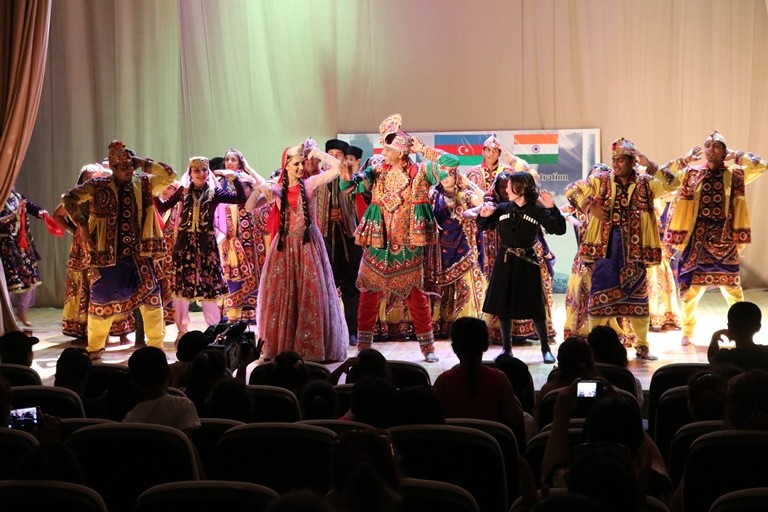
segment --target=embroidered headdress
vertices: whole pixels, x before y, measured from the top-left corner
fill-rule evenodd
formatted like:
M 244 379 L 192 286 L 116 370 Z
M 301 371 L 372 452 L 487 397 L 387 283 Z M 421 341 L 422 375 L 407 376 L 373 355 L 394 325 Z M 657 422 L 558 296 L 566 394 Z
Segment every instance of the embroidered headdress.
M 632 156 L 632 153 L 635 149 L 635 144 L 630 140 L 622 137 L 615 140 L 612 145 L 612 156 L 614 157 L 624 155 Z
M 502 146 L 501 143 L 497 137 L 495 133 L 494 133 L 485 140 L 483 144 L 483 147 L 489 147 L 493 149 L 496 149 L 501 150 Z
M 709 136 L 707 139 L 712 141 L 721 143 L 724 147 L 724 148 L 728 148 L 727 147 L 726 141 L 724 137 L 718 130 L 714 130 Z
M 189 159 L 187 170 L 180 180 L 181 184 L 185 189 L 189 189 L 192 185 L 191 172 L 194 170 L 207 170 L 208 174 L 207 181 L 208 187 L 212 190 L 216 188 L 216 182 L 213 174 L 210 170 L 209 159 L 203 156 L 196 156 Z
M 131 151 L 127 149 L 124 143 L 115 139 L 109 144 L 108 157 L 109 164 L 112 168 L 124 163 L 132 163 L 133 155 Z
M 407 132 L 400 130 L 402 122 L 402 118 L 400 114 L 393 114 L 386 118 L 380 125 L 380 142 L 387 148 L 393 149 L 408 154 L 413 143 L 413 139 Z M 388 142 L 386 141 L 393 135 L 395 136 Z

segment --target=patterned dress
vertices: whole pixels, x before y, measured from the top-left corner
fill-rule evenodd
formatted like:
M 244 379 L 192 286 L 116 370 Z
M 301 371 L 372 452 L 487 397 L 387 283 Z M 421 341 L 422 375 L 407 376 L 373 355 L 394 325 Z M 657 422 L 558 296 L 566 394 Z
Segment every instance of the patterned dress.
M 20 207 L 21 202 L 27 198 L 23 195 L 13 190 L 0 213 L 0 217 L 12 216 L 11 220 L 0 225 L 0 254 L 4 269 L 7 288 L 10 293 L 22 293 L 33 289 L 41 283 L 38 266 L 40 257 L 35 248 L 34 239 L 30 230 L 29 215 L 40 216 L 41 208 L 27 199 L 26 207 Z
M 279 232 L 270 244 L 260 278 L 257 311 L 257 321 L 259 337 L 265 340 L 261 356 L 271 359 L 282 351 L 295 351 L 306 361 L 339 361 L 345 359 L 349 335 L 343 315 L 325 245 L 321 233 L 313 221 L 310 227 L 310 239 L 308 243 L 303 243 L 305 224 L 304 208 L 309 208 L 309 219 L 316 218 L 316 189 L 337 177 L 338 171 L 326 171 L 304 180 L 308 205 L 301 200 L 300 184 L 288 188 L 288 198 L 276 198 L 282 193 L 278 185 L 271 189 L 277 200 L 287 200 L 286 216 L 287 236 Z M 279 238 L 284 236 L 282 250 L 278 250 Z

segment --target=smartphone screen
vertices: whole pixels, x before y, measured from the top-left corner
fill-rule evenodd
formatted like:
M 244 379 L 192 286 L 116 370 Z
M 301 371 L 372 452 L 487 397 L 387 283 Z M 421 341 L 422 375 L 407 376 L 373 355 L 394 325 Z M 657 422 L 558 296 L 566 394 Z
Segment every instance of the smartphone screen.
M 596 398 L 598 391 L 598 381 L 582 381 L 577 383 L 577 398 Z
M 38 411 L 36 407 L 30 407 L 26 408 L 12 409 L 10 412 L 10 419 L 8 427 L 27 431 L 31 431 L 38 423 Z

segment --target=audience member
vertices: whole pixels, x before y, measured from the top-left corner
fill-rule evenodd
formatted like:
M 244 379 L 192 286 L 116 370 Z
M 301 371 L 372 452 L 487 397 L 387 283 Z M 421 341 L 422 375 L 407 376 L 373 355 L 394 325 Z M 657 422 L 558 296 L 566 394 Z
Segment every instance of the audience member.
M 628 362 L 627 352 L 616 331 L 611 327 L 607 325 L 597 325 L 589 333 L 587 337 L 587 341 L 592 350 L 595 363 L 608 364 L 628 368 Z M 635 396 L 642 407 L 644 398 L 641 382 L 635 376 Z
M 0 337 L 0 362 L 6 364 L 14 364 L 31 367 L 33 356 L 33 351 L 32 347 L 39 342 L 38 338 L 31 336 L 27 336 L 23 331 L 8 331 Z
M 345 512 L 395 512 L 400 499 L 399 491 L 401 474 L 395 446 L 388 433 L 374 430 L 353 430 L 339 434 L 332 453 L 331 464 L 332 487 L 327 500 L 339 510 Z M 365 380 L 374 378 L 369 376 Z
M 729 364 L 737 366 L 743 369 L 759 369 L 768 370 L 768 346 L 754 344 L 753 337 L 761 328 L 761 310 L 757 305 L 751 302 L 737 302 L 729 308 L 727 317 L 728 323 L 726 328 L 714 332 L 707 352 L 708 359 L 711 364 Z M 719 349 L 719 344 L 723 339 L 727 342 L 731 341 L 735 343 L 735 348 L 729 349 Z
M 344 411 L 339 411 L 339 405 L 336 391 L 332 384 L 326 380 L 312 380 L 304 386 L 299 396 L 299 401 L 303 419 L 307 420 L 318 419 L 334 419 L 339 417 Z
M 176 352 L 177 361 L 170 365 L 171 369 L 171 379 L 170 383 L 171 387 L 182 389 L 186 388 L 186 380 L 193 361 L 197 355 L 201 352 L 210 344 L 210 340 L 202 331 L 196 330 L 185 332 L 179 339 Z
M 54 378 L 54 386 L 70 389 L 76 393 L 83 399 L 85 389 L 92 366 L 92 362 L 85 349 L 72 347 L 68 347 L 63 350 L 56 363 L 56 372 Z
M 508 353 L 503 352 L 498 355 L 494 361 L 494 366 L 508 377 L 513 388 L 514 392 L 520 403 L 524 412 L 533 414 L 535 402 L 535 392 L 531 375 L 527 364 Z
M 345 383 L 354 383 L 362 378 L 366 376 L 372 376 L 381 377 L 391 381 L 391 375 L 387 360 L 378 350 L 372 348 L 368 348 L 359 351 L 356 357 L 350 357 L 340 364 L 331 374 L 328 380 L 333 384 L 338 384 L 341 376 L 346 374 Z
M 350 396 L 350 410 L 341 417 L 342 420 L 348 420 L 366 423 L 377 428 L 388 428 L 391 424 L 392 410 L 396 389 L 394 385 L 386 379 L 379 377 L 367 376 L 355 383 Z
M 447 418 L 461 417 L 482 419 L 501 422 L 514 429 L 523 425 L 523 415 L 521 406 L 514 394 L 511 383 L 504 373 L 494 368 L 482 365 L 482 356 L 489 346 L 489 332 L 485 321 L 476 318 L 464 317 L 456 320 L 453 324 L 451 330 L 452 349 L 459 359 L 459 364 L 438 376 L 434 384 L 434 388 Z
M 596 373 L 594 369 L 594 356 L 589 344 L 576 337 L 572 337 L 563 341 L 558 350 L 558 366 L 551 371 L 545 384 L 543 384 L 539 392 L 534 417 L 539 420 L 538 408 L 542 398 L 551 391 L 568 386 L 576 379 L 592 380 L 596 378 Z
M 726 410 L 726 418 L 729 425 L 734 429 L 755 430 L 768 430 L 768 379 L 768 372 L 761 370 L 749 370 L 734 377 L 729 380 Z
M 728 379 L 721 375 L 710 370 L 703 370 L 692 375 L 688 381 L 688 397 L 687 404 L 691 417 L 694 421 L 723 420 L 725 416 L 725 410 L 727 398 Z
M 186 395 L 194 404 L 199 416 L 204 416 L 205 403 L 213 387 L 224 378 L 227 377 L 227 372 L 224 354 L 219 349 L 206 349 L 199 353 L 195 358 L 189 370 L 187 377 L 187 385 L 184 391 Z
M 15 469 L 15 478 L 23 480 L 49 480 L 62 481 L 80 484 L 85 484 L 83 471 L 74 453 L 70 449 L 60 442 L 47 442 L 35 447 L 20 458 Z
M 143 395 L 143 400 L 126 415 L 124 421 L 128 422 L 149 423 L 170 426 L 185 432 L 191 439 L 191 431 L 200 427 L 199 417 L 191 400 L 185 397 L 174 396 L 168 394 L 168 387 L 170 375 L 170 369 L 164 353 L 161 349 L 150 346 L 137 349 L 130 357 L 128 361 L 130 379 Z
M 246 423 L 250 421 L 250 410 L 251 404 L 246 384 L 238 379 L 229 376 L 225 376 L 213 386 L 204 405 L 204 414 L 206 417 L 230 419 L 240 421 Z

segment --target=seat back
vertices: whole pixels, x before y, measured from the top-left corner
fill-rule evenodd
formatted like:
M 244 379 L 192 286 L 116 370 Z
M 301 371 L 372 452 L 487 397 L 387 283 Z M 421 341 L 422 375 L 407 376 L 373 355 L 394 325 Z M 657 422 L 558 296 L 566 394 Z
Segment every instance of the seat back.
M 305 361 L 305 365 L 308 370 L 311 379 L 316 380 L 327 380 L 331 373 L 329 369 L 324 365 L 317 362 Z
M 480 511 L 488 512 L 507 512 L 507 480 L 504 459 L 498 442 L 490 435 L 477 429 L 450 425 L 404 425 L 388 429 L 399 452 L 404 476 L 446 482 L 462 487 L 476 498 Z
M 519 453 L 519 446 L 515 434 L 510 427 L 501 423 L 487 420 L 468 418 L 447 418 L 445 424 L 478 429 L 490 435 L 498 442 L 502 452 L 506 470 L 508 498 L 508 503 L 514 502 L 520 494 L 519 489 L 519 479 L 517 461 Z
M 688 391 L 688 385 L 668 389 L 660 398 L 657 404 L 655 420 L 653 424 L 649 424 L 649 430 L 662 455 L 668 456 L 669 450 L 672 440 L 679 429 L 685 425 L 693 421 L 687 405 Z
M 712 420 L 689 423 L 681 427 L 674 436 L 670 445 L 667 456 L 667 464 L 669 475 L 672 480 L 674 486 L 676 488 L 682 478 L 686 459 L 692 443 L 701 436 L 708 433 L 726 429 L 725 421 L 720 420 Z
M 768 502 L 768 487 L 759 487 L 730 492 L 723 495 L 717 499 L 709 510 L 712 512 L 752 512 L 765 509 Z
M 133 512 L 168 512 L 174 510 L 226 510 L 256 512 L 260 512 L 266 509 L 269 504 L 279 496 L 275 491 L 264 486 L 245 482 L 216 481 L 207 480 L 205 481 L 191 481 L 167 483 L 154 486 L 142 493 L 136 501 Z
M 94 363 L 91 368 L 83 395 L 84 397 L 94 399 L 100 397 L 110 385 L 113 379 L 117 376 L 127 376 L 129 373 L 128 365 L 98 363 Z
M 544 451 L 551 431 L 546 431 L 538 434 L 529 440 L 523 455 L 529 465 L 535 481 L 537 488 L 541 488 L 541 474 Z M 571 448 L 577 445 L 584 443 L 586 439 L 582 429 L 577 427 L 576 429 L 569 429 L 568 434 L 568 443 Z
M 19 460 L 27 453 L 38 445 L 37 439 L 30 433 L 19 430 L 4 428 L 0 428 L 0 480 L 12 479 Z
M 387 362 L 390 372 L 392 383 L 399 389 L 408 387 L 419 386 L 431 386 L 431 379 L 427 370 L 420 364 L 408 361 L 396 360 L 392 360 Z
M 178 481 L 195 480 L 199 478 L 193 447 L 186 435 L 175 428 L 158 425 L 135 423 L 111 423 L 84 427 L 74 432 L 65 443 L 74 452 L 84 471 L 86 484 L 101 494 L 111 512 L 131 509 L 137 497 L 144 491 L 157 484 Z
M 0 363 L 0 373 L 6 380 L 10 386 L 23 386 L 42 385 L 42 381 L 38 373 L 32 368 L 26 366 L 8 363 Z
M 398 512 L 419 512 L 430 511 L 453 512 L 479 512 L 478 504 L 471 494 L 463 488 L 449 483 L 437 481 L 411 478 L 402 478 L 400 485 L 400 493 L 403 499 L 398 508 Z
M 373 429 L 373 426 L 361 422 L 336 419 L 316 419 L 312 420 L 303 420 L 296 423 L 318 426 L 331 430 L 337 434 L 351 430 L 356 430 Z
M 331 430 L 307 424 L 278 422 L 276 423 L 253 423 L 234 427 L 224 433 L 215 450 L 213 468 L 209 477 L 215 479 L 250 482 L 266 486 L 281 494 L 293 490 L 308 488 L 324 495 L 330 488 L 330 463 L 331 453 L 336 434 Z
M 81 398 L 74 391 L 64 388 L 49 386 L 33 385 L 31 386 L 16 386 L 12 388 L 12 395 L 11 400 L 12 408 L 39 407 L 43 413 L 61 418 L 85 418 L 85 413 Z
M 682 481 L 682 502 L 684 511 L 708 510 L 718 497 L 733 491 L 768 486 L 768 431 L 747 431 L 725 430 L 702 435 L 692 443 L 688 456 Z
M 610 364 L 598 363 L 594 363 L 594 367 L 597 373 L 611 383 L 616 388 L 626 391 L 634 396 L 637 396 L 636 383 L 635 378 L 631 371 L 624 367 Z
M 257 423 L 262 422 L 292 422 L 301 420 L 301 414 L 298 400 L 294 393 L 284 388 L 274 386 L 262 385 L 247 385 L 247 391 L 251 404 L 251 422 Z
M 200 418 L 201 426 L 191 432 L 192 441 L 197 451 L 201 463 L 206 474 L 209 475 L 213 470 L 213 464 L 216 446 L 226 431 L 236 426 L 245 424 L 239 421 L 229 419 L 217 418 Z
M 100 495 L 94 490 L 83 485 L 62 481 L 40 480 L 5 480 L 0 482 L 0 502 L 5 510 L 32 511 L 62 510 L 69 512 L 107 512 L 106 504 Z
M 671 388 L 679 386 L 687 385 L 689 377 L 693 374 L 709 367 L 709 363 L 672 363 L 657 368 L 651 377 L 648 395 L 648 424 L 653 425 L 655 420 L 656 410 L 658 402 L 664 392 Z
M 76 431 L 82 428 L 89 426 L 101 424 L 115 424 L 116 422 L 111 420 L 98 418 L 62 418 L 60 423 L 61 427 L 61 441 L 64 442 Z

